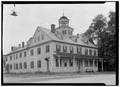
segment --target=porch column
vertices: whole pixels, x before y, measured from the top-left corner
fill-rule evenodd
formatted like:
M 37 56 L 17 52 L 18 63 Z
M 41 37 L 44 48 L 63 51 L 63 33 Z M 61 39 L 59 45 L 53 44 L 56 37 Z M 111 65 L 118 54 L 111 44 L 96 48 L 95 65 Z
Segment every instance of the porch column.
M 60 68 L 60 54 L 58 57 L 59 66 Z
M 74 72 L 76 67 L 75 59 L 75 55 L 73 58 L 73 62 Z
M 85 61 L 83 58 L 82 63 L 82 67 L 83 65 L 82 70 L 84 71 L 85 64 L 84 60 Z
M 93 60 L 93 67 L 95 72 L 96 70 L 94 61 L 96 60 L 94 58 Z
M 102 73 L 103 71 L 103 59 L 101 59 L 102 69 Z

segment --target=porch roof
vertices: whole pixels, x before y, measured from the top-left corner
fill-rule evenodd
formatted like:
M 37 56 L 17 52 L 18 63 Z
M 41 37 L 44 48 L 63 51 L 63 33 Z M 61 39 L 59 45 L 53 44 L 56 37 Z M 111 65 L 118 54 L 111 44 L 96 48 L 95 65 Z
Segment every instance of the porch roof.
M 69 53 L 58 52 L 54 52 L 57 53 L 53 55 L 55 56 L 59 57 L 57 56 L 68 58 L 74 58 L 72 57 L 81 59 L 83 58 L 86 59 L 90 58 L 89 59 L 93 58 L 98 59 L 104 59 L 101 57 L 96 56 L 84 55 L 79 54 Z

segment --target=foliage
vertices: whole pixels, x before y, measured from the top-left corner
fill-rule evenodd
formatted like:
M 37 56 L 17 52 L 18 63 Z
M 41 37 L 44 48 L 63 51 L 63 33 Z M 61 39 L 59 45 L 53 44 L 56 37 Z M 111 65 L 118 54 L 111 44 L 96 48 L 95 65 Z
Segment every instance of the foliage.
M 109 12 L 109 17 L 108 15 L 109 19 L 107 23 L 106 17 L 105 17 L 101 14 L 97 15 L 93 20 L 93 21 L 89 27 L 89 29 L 83 34 L 90 39 L 90 42 L 92 42 L 96 41 L 98 46 L 98 50 L 99 56 L 100 56 L 108 60 L 108 61 L 112 61 L 111 63 L 113 63 L 113 62 L 113 58 L 115 62 L 116 56 L 116 21 L 115 12 Z

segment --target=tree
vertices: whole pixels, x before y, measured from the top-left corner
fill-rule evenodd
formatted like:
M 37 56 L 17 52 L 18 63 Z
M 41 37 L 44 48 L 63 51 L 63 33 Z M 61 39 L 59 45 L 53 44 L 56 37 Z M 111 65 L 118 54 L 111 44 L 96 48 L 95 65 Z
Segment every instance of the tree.
M 92 40 L 93 40 L 94 43 L 94 39 L 97 43 L 98 47 L 98 52 L 99 56 L 103 57 L 104 58 L 108 61 L 108 66 L 112 68 L 109 69 L 113 69 L 113 65 L 115 65 L 116 57 L 116 24 L 115 20 L 116 22 L 115 12 L 109 12 L 109 16 L 107 17 L 109 17 L 109 21 L 107 23 L 106 18 L 105 16 L 104 18 L 104 16 L 100 14 L 96 16 L 93 20 L 93 21 L 89 27 L 89 28 L 84 34 L 85 36 L 89 38 L 92 43 L 91 39 Z
M 105 17 L 101 14 L 98 15 L 93 19 L 93 21 L 89 27 L 89 29 L 84 34 L 85 36 L 88 37 L 90 42 L 93 42 L 96 41 L 97 42 L 96 45 L 98 45 L 99 48 L 100 48 L 99 51 L 102 51 L 98 53 L 102 53 L 99 55 L 103 57 L 104 51 L 101 47 L 104 46 L 101 44 L 101 39 L 103 37 L 103 35 L 107 27 L 107 20 L 106 20 L 106 17 Z M 93 40 L 93 41 L 92 41 Z M 94 44 L 95 44 L 95 43 Z

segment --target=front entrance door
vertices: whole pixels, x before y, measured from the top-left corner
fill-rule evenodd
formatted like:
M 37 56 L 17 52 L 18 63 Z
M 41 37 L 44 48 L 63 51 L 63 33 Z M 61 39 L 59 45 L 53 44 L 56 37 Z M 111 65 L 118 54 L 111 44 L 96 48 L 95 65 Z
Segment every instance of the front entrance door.
M 44 59 L 46 60 L 47 68 L 47 72 L 49 72 L 49 59 L 48 58 Z
M 81 60 L 77 60 L 77 63 L 78 71 L 81 71 L 82 65 L 82 61 Z

